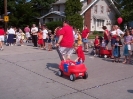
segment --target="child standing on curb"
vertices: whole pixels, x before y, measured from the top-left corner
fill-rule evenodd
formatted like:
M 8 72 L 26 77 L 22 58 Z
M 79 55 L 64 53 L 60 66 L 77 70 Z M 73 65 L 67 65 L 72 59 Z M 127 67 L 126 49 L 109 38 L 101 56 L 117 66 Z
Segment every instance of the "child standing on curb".
M 43 33 L 41 29 L 40 28 L 37 36 L 38 36 L 38 43 L 40 47 L 40 49 L 43 49 L 43 42 L 44 44 L 43 39 Z
M 20 45 L 23 46 L 25 45 L 23 45 L 24 43 L 25 35 L 21 29 L 20 28 L 19 32 L 21 36 L 20 41 Z
M 98 56 L 99 54 L 100 43 L 98 35 L 95 37 L 94 43 L 95 51 L 95 55 L 93 56 Z
M 114 58 L 114 61 L 112 62 L 120 62 L 120 60 L 119 60 L 121 55 L 120 54 L 120 47 L 122 47 L 122 43 L 120 37 L 118 37 L 120 36 L 116 37 L 116 39 L 113 53 L 114 55 L 113 54 Z

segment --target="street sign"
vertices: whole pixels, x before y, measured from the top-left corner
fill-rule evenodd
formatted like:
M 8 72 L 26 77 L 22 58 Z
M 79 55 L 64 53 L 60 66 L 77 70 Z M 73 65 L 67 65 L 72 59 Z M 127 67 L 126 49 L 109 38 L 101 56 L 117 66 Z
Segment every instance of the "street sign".
M 4 21 L 7 22 L 9 21 L 9 16 L 4 16 Z

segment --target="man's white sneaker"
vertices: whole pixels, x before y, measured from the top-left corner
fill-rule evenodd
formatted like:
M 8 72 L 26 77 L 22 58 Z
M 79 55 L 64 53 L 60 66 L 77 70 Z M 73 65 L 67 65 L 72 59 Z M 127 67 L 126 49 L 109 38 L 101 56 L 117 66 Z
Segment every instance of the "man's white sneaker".
M 0 50 L 3 51 L 4 49 L 5 48 L 1 48 Z

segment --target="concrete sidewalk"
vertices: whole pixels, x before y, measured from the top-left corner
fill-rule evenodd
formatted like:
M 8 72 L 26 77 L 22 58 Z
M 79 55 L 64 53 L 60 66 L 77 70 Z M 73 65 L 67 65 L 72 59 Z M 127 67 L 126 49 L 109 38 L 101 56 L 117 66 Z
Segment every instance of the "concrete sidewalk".
M 88 79 L 84 80 L 85 79 L 78 79 L 74 82 L 70 81 L 69 78 L 65 77 L 59 77 L 57 74 L 58 69 L 58 65 L 60 62 L 60 60 L 56 51 L 50 51 L 40 50 L 31 46 L 12 46 L 14 47 L 5 46 L 5 50 L 4 51 L 0 51 L 0 99 L 133 99 L 133 64 L 112 63 L 110 59 L 104 59 L 91 56 L 86 53 L 86 61 L 85 63 L 88 68 Z M 75 59 L 76 55 L 72 55 L 72 59 Z

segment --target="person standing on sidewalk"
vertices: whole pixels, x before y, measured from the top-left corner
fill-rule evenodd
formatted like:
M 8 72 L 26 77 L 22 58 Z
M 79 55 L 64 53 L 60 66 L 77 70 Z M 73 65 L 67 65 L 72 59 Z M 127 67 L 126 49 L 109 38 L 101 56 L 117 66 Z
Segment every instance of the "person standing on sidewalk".
M 43 45 L 44 51 L 46 49 L 46 45 L 48 36 L 48 31 L 45 25 L 44 24 L 42 28 L 43 36 Z
M 63 23 L 63 26 L 61 30 L 59 36 L 60 34 L 58 42 L 56 45 L 56 46 L 60 46 L 59 49 L 65 61 L 66 59 L 69 60 L 72 53 L 73 53 L 73 49 L 74 39 L 73 30 L 71 26 L 69 25 L 69 21 L 65 20 Z M 67 56 L 65 59 L 65 54 Z
M 0 50 L 3 50 L 3 44 L 4 40 L 5 32 L 1 25 L 0 26 Z
M 130 63 L 131 61 L 131 53 L 132 55 L 131 49 L 131 45 L 133 42 L 133 38 L 130 34 L 130 31 L 128 29 L 125 31 L 124 40 L 124 54 L 125 58 L 123 62 L 125 64 L 126 63 Z
M 8 41 L 9 46 L 13 46 L 14 40 L 15 31 L 13 27 L 11 26 L 9 30 L 7 30 L 8 36 L 7 43 Z
M 105 48 L 108 49 L 108 44 L 110 40 L 110 35 L 108 30 L 106 26 L 103 26 L 102 29 L 104 30 L 103 33 L 105 44 Z
M 88 52 L 89 50 L 89 45 L 88 44 L 89 40 L 88 39 L 90 30 L 88 29 L 86 25 L 85 25 L 83 30 L 82 33 L 82 39 L 84 47 L 84 51 Z
M 38 29 L 34 23 L 31 29 L 32 39 L 32 40 L 34 47 L 37 47 L 37 35 Z
M 24 31 L 26 35 L 26 42 L 29 43 L 30 35 L 30 29 L 28 24 L 24 29 Z

